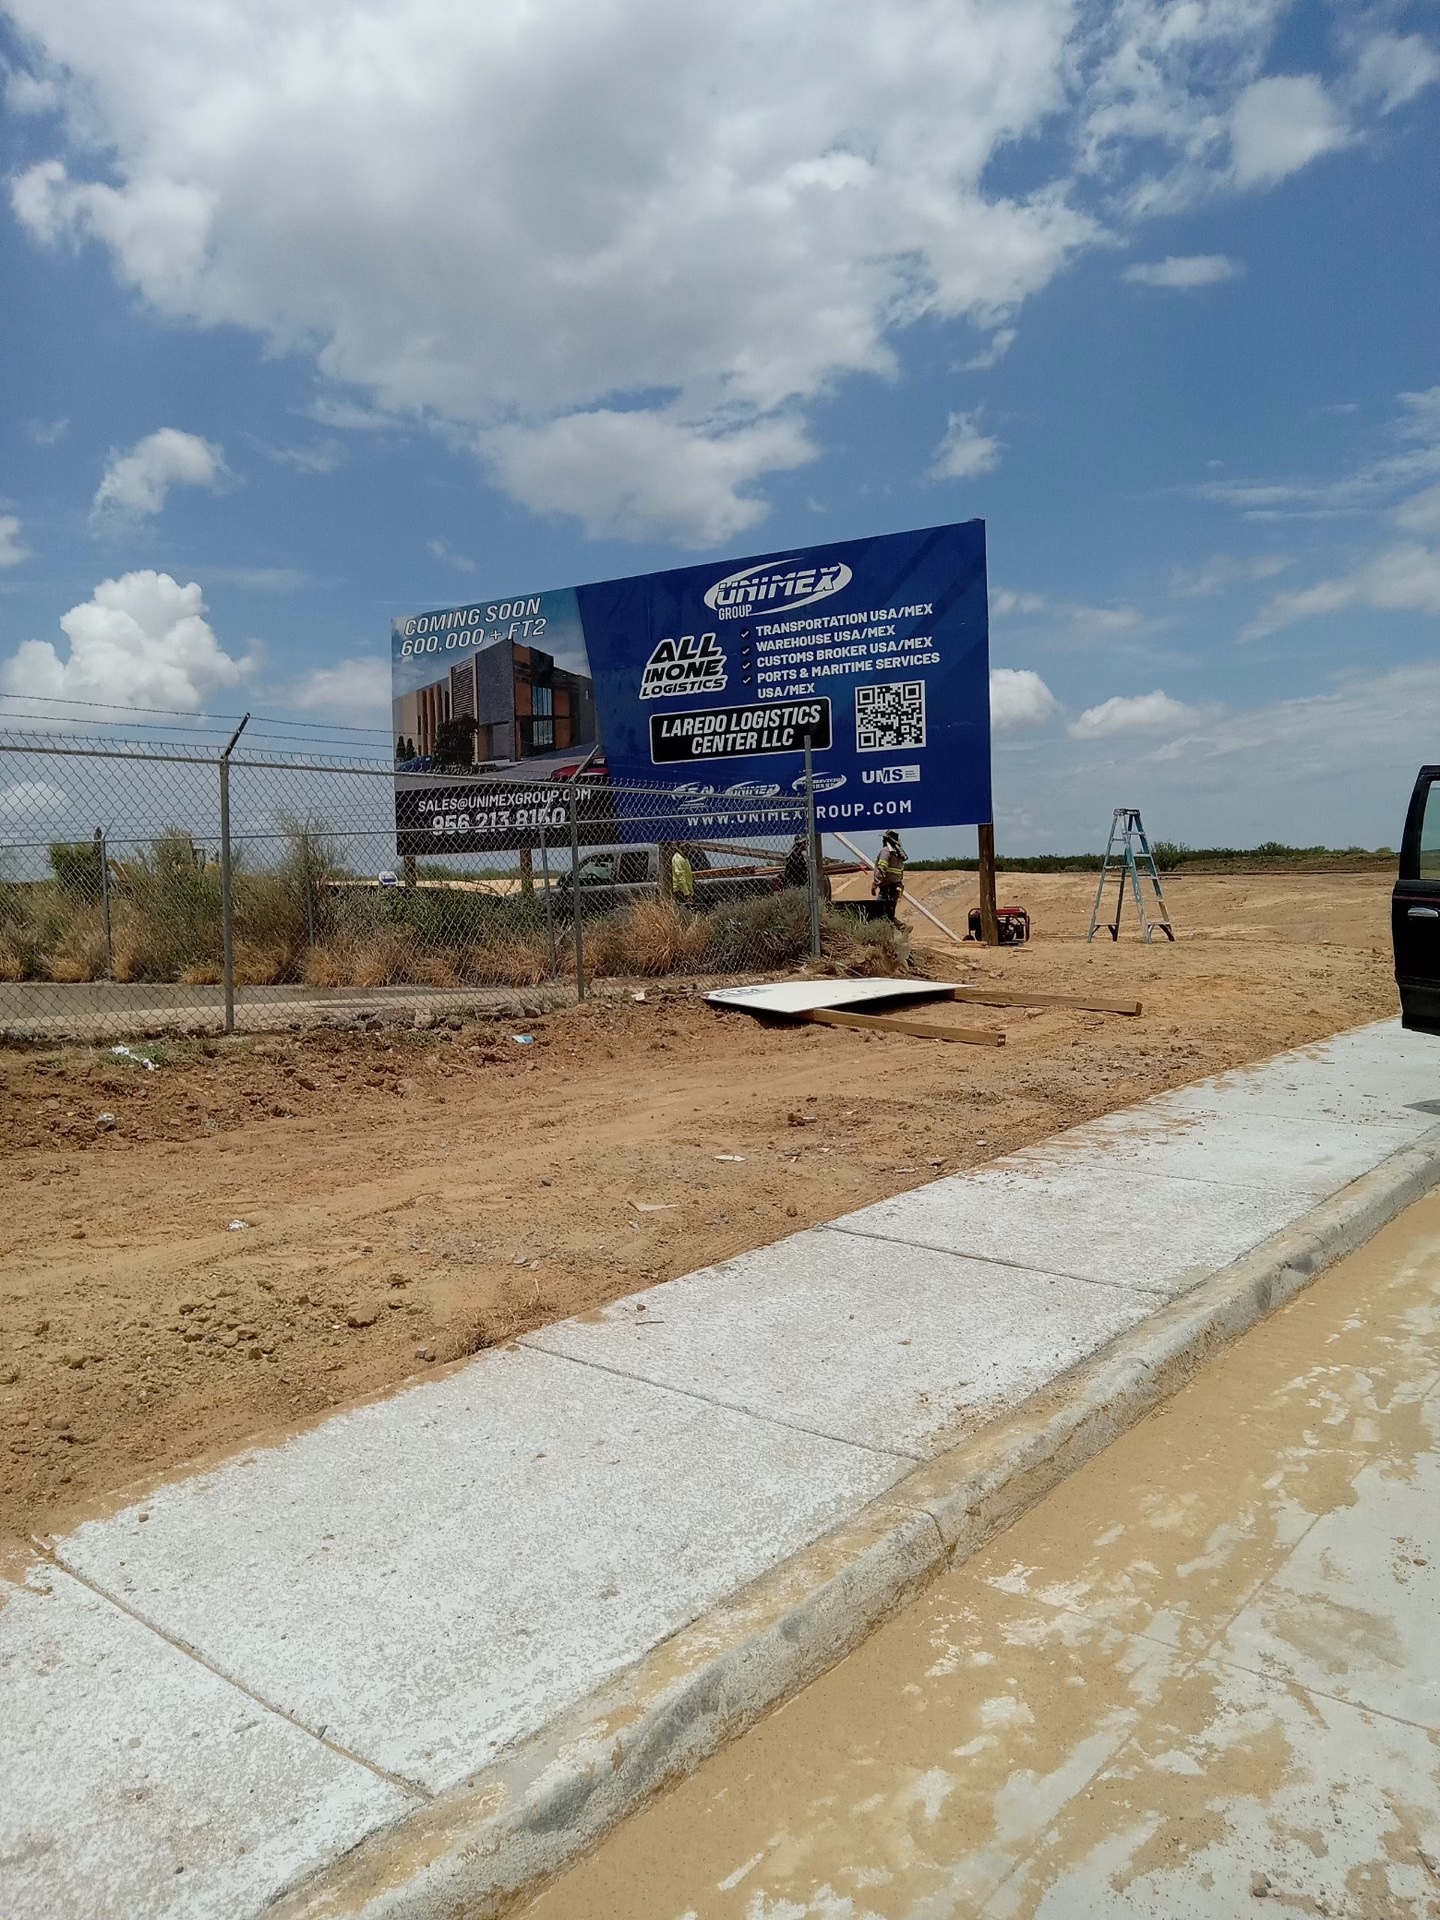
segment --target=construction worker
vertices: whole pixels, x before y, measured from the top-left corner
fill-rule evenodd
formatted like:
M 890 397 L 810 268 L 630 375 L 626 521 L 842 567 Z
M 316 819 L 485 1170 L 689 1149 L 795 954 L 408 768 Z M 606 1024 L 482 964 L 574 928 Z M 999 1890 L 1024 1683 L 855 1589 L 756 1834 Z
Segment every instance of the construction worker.
M 902 893 L 907 858 L 897 831 L 891 829 L 884 832 L 880 856 L 874 868 L 872 880 L 872 894 L 878 899 L 883 916 L 893 921 L 896 916 L 896 908 Z
M 808 836 L 802 831 L 795 835 L 793 843 L 786 857 L 782 871 L 783 884 L 787 887 L 804 888 L 808 886 L 809 871 Z
M 677 904 L 694 905 L 695 886 L 693 868 L 683 848 L 677 847 L 672 854 L 671 863 L 672 892 Z

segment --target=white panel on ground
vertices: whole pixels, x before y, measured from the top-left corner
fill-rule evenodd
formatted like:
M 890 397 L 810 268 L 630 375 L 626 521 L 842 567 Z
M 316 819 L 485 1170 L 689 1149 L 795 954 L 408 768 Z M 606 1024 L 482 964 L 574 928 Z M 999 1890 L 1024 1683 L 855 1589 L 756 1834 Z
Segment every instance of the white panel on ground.
M 1014 1158 L 965 1175 L 945 1179 L 847 1215 L 833 1223 L 835 1230 L 911 1243 L 1168 1296 L 1181 1292 L 1283 1229 L 1314 1203 L 1308 1196 L 1223 1188 L 1210 1182 L 1110 1172 L 1094 1161 L 1021 1167 Z
M 526 1337 L 525 1344 L 599 1364 L 860 1444 L 926 1457 L 1000 1415 L 1154 1310 L 1154 1299 L 1119 1289 L 818 1229 L 614 1303 L 595 1319 L 565 1321 Z
M 719 1600 L 853 1512 L 905 1471 L 904 1460 L 815 1437 L 587 1366 L 533 1352 L 499 1350 L 447 1378 L 332 1418 L 310 1433 L 158 1492 L 141 1508 L 82 1526 L 59 1547 L 66 1563 L 289 1713 L 383 1769 L 437 1790 L 458 1782 Z
M 953 984 L 915 979 L 861 978 L 810 981 L 798 980 L 756 984 L 712 991 L 704 997 L 713 1005 L 747 1011 L 792 1014 L 819 1009 L 838 1009 L 875 1006 L 890 1002 L 949 999 Z
M 0 1804 L 0 1910 L 10 1920 L 226 1920 L 265 1908 L 291 1881 L 353 1847 L 365 1834 L 402 1816 L 415 1802 L 391 1784 L 266 1709 L 61 1571 L 37 1566 L 23 1587 L 0 1582 L 0 1695 L 3 1699 L 5 1769 Z

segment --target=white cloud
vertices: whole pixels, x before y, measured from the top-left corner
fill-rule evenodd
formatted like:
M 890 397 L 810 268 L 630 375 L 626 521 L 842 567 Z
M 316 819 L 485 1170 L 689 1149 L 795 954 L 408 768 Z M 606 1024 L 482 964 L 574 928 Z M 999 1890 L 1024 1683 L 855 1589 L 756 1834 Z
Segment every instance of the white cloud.
M 1162 735 L 1047 740 L 1042 755 L 1000 747 L 996 757 L 997 825 L 1002 845 L 1016 851 L 1102 847 L 1116 800 L 1141 806 L 1150 833 L 1196 845 L 1252 846 L 1268 837 L 1303 845 L 1397 845 L 1416 766 L 1434 758 L 1434 714 L 1440 710 L 1440 660 L 1383 673 L 1358 672 L 1323 694 L 1204 715 L 1177 740 Z M 1008 823 L 1025 815 L 1061 823 L 1041 840 L 1013 831 Z
M 1288 0 L 1118 0 L 1111 7 L 1082 9 L 1083 47 L 1095 62 L 1087 94 L 1081 145 L 1083 167 L 1110 183 L 1116 199 L 1131 218 L 1180 211 L 1224 188 L 1266 188 L 1348 137 L 1338 111 L 1313 75 L 1260 77 L 1276 33 L 1292 8 Z M 1145 171 L 1127 185 L 1120 176 L 1128 142 L 1144 157 Z
M 185 712 L 199 711 L 213 692 L 237 684 L 249 670 L 250 660 L 237 660 L 223 651 L 205 617 L 201 587 L 195 583 L 182 586 L 168 574 L 145 570 L 101 582 L 90 600 L 66 612 L 59 623 L 70 644 L 64 658 L 51 641 L 26 640 L 0 668 L 0 707 L 4 695 L 27 696 L 22 710 L 33 713 L 35 699 L 91 703 L 116 710 L 138 706 Z M 97 711 L 86 718 L 96 720 L 105 716 Z
M 1242 270 L 1238 263 L 1223 255 L 1196 255 L 1192 256 L 1167 256 L 1163 261 L 1133 265 L 1124 271 L 1123 278 L 1129 282 L 1150 287 L 1174 290 L 1189 290 L 1219 283 L 1236 277 Z
M 1042 726 L 1054 719 L 1061 711 L 1060 704 L 1038 673 L 1032 670 L 996 668 L 990 672 L 990 701 L 992 729 L 997 732 L 1015 731 Z
M 1044 617 L 1052 623 L 1052 640 L 1071 646 L 1101 645 L 1133 632 L 1143 625 L 1144 617 L 1138 608 L 1128 605 L 1102 607 L 1077 602 L 1053 600 L 1044 595 L 992 587 L 989 598 L 991 618 Z
M 1073 633 L 1080 638 L 1100 640 L 1132 632 L 1143 623 L 1143 616 L 1139 609 L 1132 606 L 1098 607 L 1071 605 L 1063 610 Z
M 951 413 L 948 417 L 946 433 L 937 447 L 929 475 L 934 480 L 975 478 L 990 472 L 998 465 L 1003 443 L 980 432 L 977 413 Z
M 890 375 L 901 330 L 922 321 L 965 320 L 989 333 L 994 364 L 1024 301 L 1129 215 L 1246 181 L 1264 185 L 1347 136 L 1314 78 L 1259 79 L 1286 0 L 813 0 L 608 0 L 496 0 L 465 8 L 450 0 L 150 0 L 139 10 L 101 0 L 8 0 L 31 71 L 11 77 L 11 96 L 59 118 L 31 129 L 51 150 L 11 184 L 13 210 L 39 244 L 92 241 L 108 250 L 118 277 L 167 318 L 252 329 L 276 352 L 311 354 L 325 387 L 311 414 L 332 430 L 438 427 L 481 451 L 500 483 L 529 506 L 578 514 L 592 530 L 690 541 L 726 537 L 760 517 L 759 485 L 808 446 L 804 411 L 851 375 Z M 1005 193 L 992 185 L 991 161 L 1016 148 L 1036 156 L 1035 185 Z M 655 424 L 655 478 L 640 427 L 628 426 L 613 481 L 604 453 L 637 414 Z
M 1396 494 L 1440 473 L 1440 386 L 1398 395 L 1400 412 L 1388 429 L 1392 450 L 1370 459 L 1346 476 L 1326 482 L 1211 482 L 1198 489 L 1202 496 L 1236 505 L 1253 518 L 1270 518 L 1285 514 L 1372 514 L 1383 508 L 1390 522 L 1411 538 L 1360 555 L 1345 573 L 1273 596 L 1238 636 L 1245 641 L 1263 638 L 1289 625 L 1356 607 L 1425 614 L 1440 613 L 1440 553 L 1432 543 L 1440 534 L 1440 485 L 1431 485 L 1396 501 Z
M 355 432 L 401 431 L 409 424 L 404 418 L 331 395 L 321 395 L 305 411 L 307 416 L 319 424 L 338 431 Z
M 427 551 L 435 558 L 452 566 L 459 571 L 472 575 L 476 570 L 475 561 L 465 556 L 453 553 L 442 539 L 434 538 L 427 542 Z
M 1423 491 L 1398 505 L 1392 510 L 1391 517 L 1406 532 L 1422 537 L 1433 537 L 1440 541 L 1440 484 Z
M 1270 185 L 1282 180 L 1324 154 L 1348 144 L 1351 137 L 1343 117 L 1315 75 L 1262 77 L 1244 90 L 1231 111 L 1229 126 L 1233 173 L 1240 186 Z
M 791 412 L 847 374 L 890 372 L 894 330 L 929 314 L 996 328 L 1098 231 L 1057 180 L 1021 197 L 988 197 L 981 180 L 996 148 L 1037 129 L 1065 102 L 1067 0 L 920 0 L 900 13 L 880 0 L 802 0 L 780 11 L 754 0 L 700 0 L 680 11 L 653 0 L 596 8 L 577 0 L 506 1 L 458 11 L 450 0 L 321 0 L 303 10 L 270 7 L 261 33 L 250 0 L 218 0 L 199 17 L 183 0 L 159 0 L 123 27 L 105 0 L 18 0 L 18 14 L 69 108 L 76 153 L 109 150 L 91 178 L 46 159 L 14 183 L 15 211 L 38 241 L 92 238 L 110 250 L 120 275 L 166 315 L 256 328 L 278 349 L 315 348 L 323 375 L 367 403 L 321 402 L 327 426 L 393 426 L 420 417 L 467 431 L 503 485 L 529 506 L 578 513 L 593 531 L 697 542 L 725 538 L 761 515 L 753 484 L 802 457 L 807 436 Z
M 1420 391 L 1403 392 L 1398 396 L 1403 410 L 1398 430 L 1403 438 L 1414 440 L 1433 447 L 1440 444 L 1440 385 Z
M 112 454 L 93 501 L 92 517 L 97 523 L 158 514 L 163 508 L 171 485 L 215 486 L 225 471 L 222 449 L 198 436 L 168 426 L 146 436 L 127 452 Z
M 26 548 L 21 537 L 21 522 L 17 516 L 10 514 L 0 514 L 0 570 L 20 563 L 30 556 L 30 550 Z
M 337 470 L 344 463 L 345 449 L 337 441 L 329 440 L 306 446 L 273 447 L 265 449 L 269 458 L 298 472 L 317 475 L 326 475 Z
M 63 812 L 69 801 L 69 794 L 63 789 L 44 779 L 14 782 L 0 789 L 0 825 L 12 825 L 41 818 L 51 818 Z
M 590 535 L 667 539 L 684 546 L 704 547 L 727 541 L 764 516 L 763 502 L 743 490 L 767 472 L 795 468 L 816 456 L 798 421 L 782 414 L 736 429 L 694 424 L 672 415 L 646 410 L 622 412 L 603 409 L 560 417 L 541 427 L 506 426 L 484 437 L 484 448 L 506 491 L 537 512 L 556 511 L 577 515 Z
M 1384 611 L 1410 612 L 1440 616 L 1440 552 L 1414 541 L 1392 547 L 1373 556 L 1347 575 L 1274 597 L 1239 637 L 1243 640 L 1260 639 L 1296 622 L 1331 614 L 1356 605 Z
M 358 656 L 325 668 L 315 669 L 304 676 L 291 692 L 291 704 L 302 711 L 323 713 L 327 717 L 357 724 L 390 725 L 391 678 L 389 661 L 372 656 Z
M 1068 729 L 1075 739 L 1092 740 L 1120 734 L 1176 731 L 1193 723 L 1200 711 L 1157 690 L 1143 695 L 1113 697 L 1082 712 Z
M 212 582 L 236 586 L 253 590 L 284 593 L 297 590 L 307 584 L 307 576 L 302 570 L 284 567 L 207 565 L 201 569 Z
M 992 336 L 988 346 L 980 353 L 961 364 L 958 370 L 965 372 L 979 372 L 991 370 L 1008 352 L 1018 335 L 1015 327 L 1006 327 L 997 330 Z
M 790 415 L 850 374 L 891 372 L 897 331 L 924 318 L 967 318 L 1001 340 L 1016 308 L 1102 232 L 1062 171 L 1030 191 L 996 194 L 985 177 L 995 153 L 1051 124 L 1082 81 L 1070 0 L 808 0 L 698 0 L 680 9 L 659 0 L 502 0 L 464 9 L 447 0 L 316 0 L 301 9 L 246 0 L 154 0 L 137 14 L 101 0 L 12 0 L 36 77 L 66 116 L 71 142 L 22 174 L 11 188 L 16 215 L 41 244 L 90 239 L 108 249 L 120 278 L 168 317 L 255 329 L 277 350 L 313 352 L 336 397 L 317 404 L 324 425 L 392 427 L 422 419 L 464 430 L 526 504 L 577 513 L 595 529 L 691 540 L 751 524 L 762 510 L 751 489 L 807 443 Z M 595 454 L 598 419 L 653 415 L 663 441 L 693 440 L 694 460 L 665 452 L 657 482 L 632 469 L 610 485 Z M 1190 36 L 1197 72 L 1214 42 L 1223 68 L 1233 38 L 1229 27 Z M 688 506 L 672 511 L 664 480 L 678 469 Z M 756 435 L 779 414 L 780 441 Z M 559 457 L 574 444 L 582 479 Z
M 1388 113 L 1407 102 L 1426 87 L 1440 79 L 1440 55 L 1435 48 L 1418 35 L 1403 36 L 1380 32 L 1363 46 L 1356 66 L 1352 89 L 1360 99 L 1375 99 L 1382 113 Z
M 1398 449 L 1369 460 L 1339 479 L 1324 481 L 1210 481 L 1196 489 L 1200 497 L 1236 506 L 1250 518 L 1265 519 L 1295 515 L 1324 516 L 1353 513 L 1374 507 L 1403 488 L 1440 473 L 1440 387 L 1398 394 L 1400 413 L 1387 430 L 1392 443 L 1401 443 Z
M 26 427 L 27 436 L 35 445 L 50 446 L 57 444 L 65 435 L 70 425 L 68 418 L 62 417 L 50 422 L 34 420 L 27 422 Z
M 1032 615 L 1044 612 L 1049 604 L 1045 596 L 1003 588 L 991 587 L 989 594 L 989 610 L 992 618 L 1005 618 L 1017 615 Z
M 1244 558 L 1219 552 L 1197 569 L 1176 569 L 1172 575 L 1170 591 L 1174 598 L 1191 599 L 1211 597 L 1235 585 L 1273 578 L 1292 564 L 1291 557 L 1281 554 L 1265 554 Z

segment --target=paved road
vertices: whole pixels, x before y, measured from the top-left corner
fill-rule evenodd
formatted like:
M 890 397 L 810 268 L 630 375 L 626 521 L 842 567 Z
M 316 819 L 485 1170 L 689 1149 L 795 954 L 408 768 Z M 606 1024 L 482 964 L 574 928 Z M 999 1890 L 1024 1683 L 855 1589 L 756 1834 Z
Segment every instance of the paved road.
M 598 1853 L 526 1909 L 525 1920 L 1018 1920 L 1220 1920 L 1269 1911 L 1397 1920 L 1440 1914 L 1440 1196 L 1432 1194 L 1217 1361 L 1188 1387 L 800 1697 L 612 1837 Z

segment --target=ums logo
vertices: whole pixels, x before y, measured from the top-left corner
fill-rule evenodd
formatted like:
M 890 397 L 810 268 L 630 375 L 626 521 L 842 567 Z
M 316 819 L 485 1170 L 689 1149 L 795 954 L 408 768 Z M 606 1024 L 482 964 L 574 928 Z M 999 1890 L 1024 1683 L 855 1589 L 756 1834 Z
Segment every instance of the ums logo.
M 642 673 L 640 696 L 642 700 L 675 695 L 720 692 L 727 686 L 726 657 L 714 633 L 706 633 L 699 636 L 689 635 L 661 640 L 652 651 Z
M 796 557 L 775 562 L 767 562 L 738 571 L 713 584 L 704 595 L 705 603 L 722 622 L 760 612 L 777 613 L 791 611 L 835 594 L 850 584 L 853 570 L 840 561 L 819 567 Z

